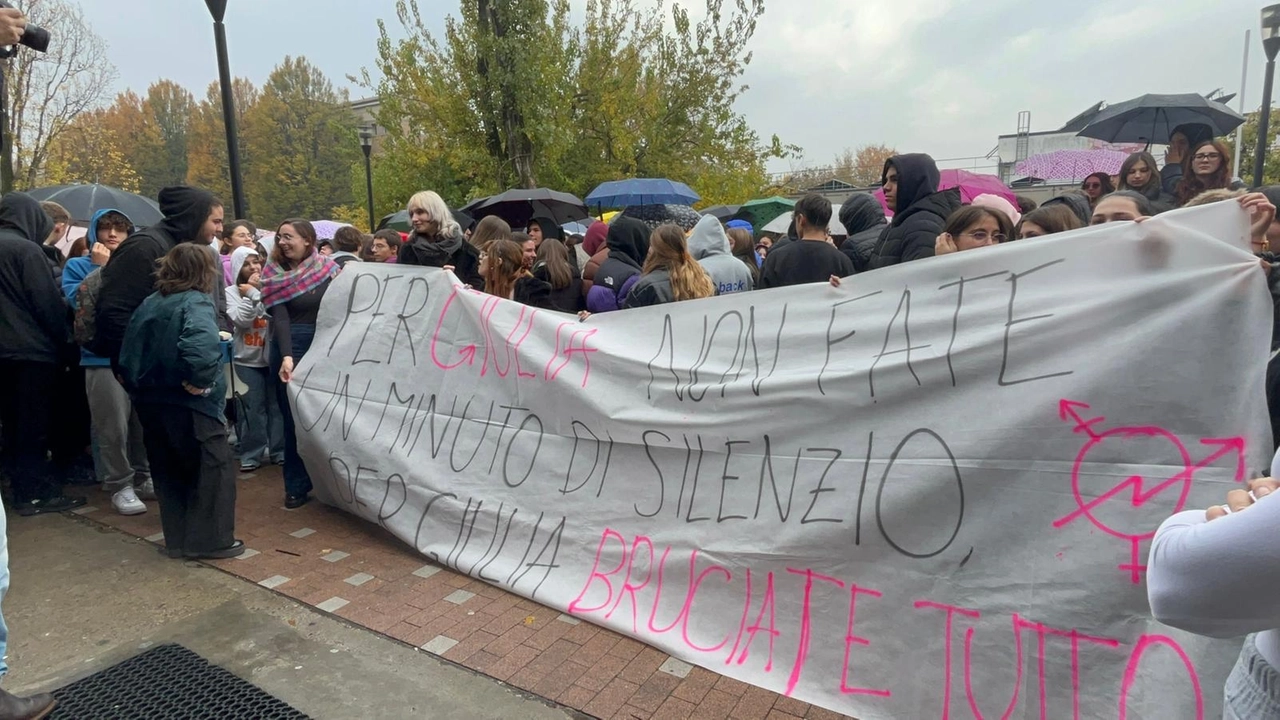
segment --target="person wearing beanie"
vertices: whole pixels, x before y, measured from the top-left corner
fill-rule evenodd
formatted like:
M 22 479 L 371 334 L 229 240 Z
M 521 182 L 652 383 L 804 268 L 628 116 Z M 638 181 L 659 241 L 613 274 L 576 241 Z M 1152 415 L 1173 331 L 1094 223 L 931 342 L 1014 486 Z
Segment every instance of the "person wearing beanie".
M 158 196 L 159 205 L 164 217 L 159 223 L 131 235 L 113 252 L 109 263 L 103 269 L 95 319 L 96 331 L 90 350 L 102 357 L 110 358 L 113 368 L 117 366 L 125 331 L 134 312 L 154 290 L 157 262 L 181 242 L 193 242 L 208 246 L 222 231 L 224 213 L 222 204 L 210 191 L 184 186 L 162 188 Z M 220 323 L 225 325 L 225 298 L 222 288 L 222 274 L 214 294 L 215 307 L 219 309 Z

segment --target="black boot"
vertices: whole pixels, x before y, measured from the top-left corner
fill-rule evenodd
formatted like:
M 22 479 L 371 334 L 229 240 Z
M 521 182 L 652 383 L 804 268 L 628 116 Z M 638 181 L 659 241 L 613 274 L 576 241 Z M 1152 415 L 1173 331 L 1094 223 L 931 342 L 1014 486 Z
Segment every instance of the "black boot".
M 39 720 L 50 715 L 57 705 L 57 701 L 51 694 L 45 693 L 25 698 L 18 697 L 0 689 L 0 720 Z

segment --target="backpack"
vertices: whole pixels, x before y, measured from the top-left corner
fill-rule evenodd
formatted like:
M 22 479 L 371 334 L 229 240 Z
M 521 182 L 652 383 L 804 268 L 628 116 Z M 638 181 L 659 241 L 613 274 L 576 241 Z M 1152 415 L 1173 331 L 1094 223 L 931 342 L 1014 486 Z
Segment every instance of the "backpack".
M 100 267 L 92 271 L 81 283 L 76 292 L 76 303 L 73 326 L 73 336 L 76 343 L 82 347 L 88 347 L 93 341 L 96 334 L 96 304 L 102 283 Z

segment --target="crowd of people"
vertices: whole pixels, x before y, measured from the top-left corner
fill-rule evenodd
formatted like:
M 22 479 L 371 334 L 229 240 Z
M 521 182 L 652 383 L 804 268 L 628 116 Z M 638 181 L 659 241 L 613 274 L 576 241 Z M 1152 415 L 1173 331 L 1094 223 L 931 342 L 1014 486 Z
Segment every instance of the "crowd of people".
M 163 221 L 142 229 L 119 210 L 105 209 L 92 216 L 86 235 L 64 254 L 54 247 L 71 220 L 63 208 L 13 192 L 0 199 L 0 419 L 10 500 L 20 516 L 71 510 L 86 501 L 64 491 L 66 485 L 99 485 L 111 493 L 114 510 L 126 515 L 148 512 L 147 502 L 158 502 L 167 554 L 175 558 L 229 558 L 245 552 L 235 533 L 235 472 L 250 473 L 269 463 L 283 466 L 285 508 L 307 504 L 313 485 L 299 452 L 287 388 L 316 335 L 320 306 L 334 278 L 352 263 L 382 263 L 443 268 L 476 291 L 587 320 L 593 315 L 716 296 L 830 281 L 955 252 L 969 252 L 1111 222 L 1138 222 L 1174 208 L 1219 201 L 1236 201 L 1251 213 L 1254 247 L 1268 276 L 1280 275 L 1280 223 L 1274 222 L 1280 187 L 1248 193 L 1230 176 L 1228 147 L 1192 128 L 1179 131 L 1162 169 L 1149 151 L 1132 154 L 1117 177 L 1093 174 L 1079 188 L 1042 204 L 984 195 L 965 205 L 958 189 L 940 189 L 940 169 L 927 154 L 903 154 L 885 162 L 881 183 L 888 214 L 873 195 L 856 192 L 843 203 L 834 226 L 832 204 L 820 195 L 807 195 L 796 202 L 788 231 L 777 238 L 759 233 L 746 221 L 700 216 L 657 225 L 627 216 L 591 223 L 582 235 L 567 234 L 551 217 L 533 217 L 518 230 L 495 215 L 463 228 L 437 192 L 419 191 L 407 203 L 411 232 L 384 230 L 369 235 L 349 226 L 322 240 L 307 219 L 286 219 L 268 238 L 245 218 L 224 224 L 223 203 L 201 188 L 171 187 L 158 194 Z M 227 362 L 237 379 L 233 403 L 227 404 Z M 1269 374 L 1268 392 L 1280 397 L 1279 371 Z M 1271 285 L 1280 319 L 1279 277 Z M 1273 350 L 1280 339 L 1279 321 L 1272 329 Z M 1272 415 L 1280 446 L 1280 417 Z

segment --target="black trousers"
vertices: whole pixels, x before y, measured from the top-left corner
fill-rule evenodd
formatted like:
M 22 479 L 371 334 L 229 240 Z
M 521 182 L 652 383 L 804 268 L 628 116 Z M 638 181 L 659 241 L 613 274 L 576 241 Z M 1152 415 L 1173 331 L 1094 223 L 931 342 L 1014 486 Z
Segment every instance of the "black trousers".
M 138 403 L 136 407 L 141 422 L 152 477 L 161 512 L 161 520 L 167 549 L 194 553 L 209 552 L 224 549 L 234 543 L 236 489 L 232 455 L 225 425 L 218 420 L 185 407 Z
M 51 414 L 55 401 L 59 367 L 54 363 L 8 360 L 0 360 L 0 422 L 3 434 L 2 463 L 10 481 L 14 501 L 18 504 L 54 498 L 61 494 L 61 482 L 55 480 L 48 456 Z
M 50 450 L 55 469 L 65 475 L 69 469 L 88 460 L 85 450 L 90 445 L 90 417 L 85 382 L 85 372 L 76 356 L 74 363 L 64 363 L 58 370 L 55 392 L 53 420 L 50 438 Z

